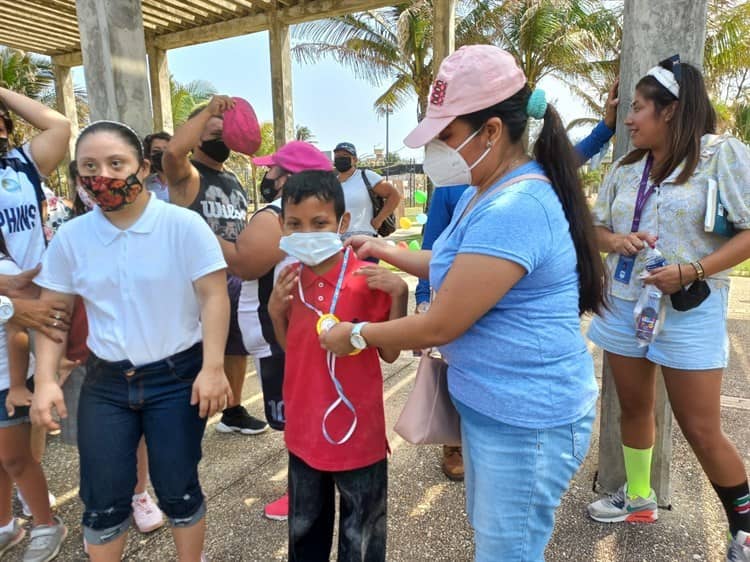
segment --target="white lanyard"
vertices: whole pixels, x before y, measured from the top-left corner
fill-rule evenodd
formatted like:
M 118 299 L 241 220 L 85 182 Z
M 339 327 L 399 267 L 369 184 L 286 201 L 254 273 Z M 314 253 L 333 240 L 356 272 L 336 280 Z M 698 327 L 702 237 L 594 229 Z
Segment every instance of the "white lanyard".
M 324 438 L 333 445 L 340 445 L 345 443 L 352 437 L 357 425 L 357 415 L 353 403 L 346 397 L 342 386 L 335 374 L 336 356 L 329 350 L 326 354 L 326 362 L 329 376 L 339 397 L 327 409 L 322 419 L 321 427 Z M 329 329 L 339 321 L 334 314 L 342 286 L 350 254 L 351 248 L 347 246 L 332 299 L 330 311 L 326 314 L 307 302 L 304 297 L 301 278 L 301 270 L 298 279 L 298 290 L 300 301 L 308 308 L 318 315 L 318 333 L 323 329 Z M 352 412 L 353 419 L 345 435 L 338 441 L 331 437 L 327 429 L 327 418 L 342 404 Z

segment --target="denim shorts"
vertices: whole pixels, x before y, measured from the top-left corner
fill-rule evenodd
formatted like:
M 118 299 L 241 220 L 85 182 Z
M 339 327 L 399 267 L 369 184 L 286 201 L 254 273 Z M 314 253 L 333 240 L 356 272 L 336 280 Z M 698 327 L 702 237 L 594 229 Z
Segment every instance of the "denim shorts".
M 13 416 L 9 416 L 6 406 L 6 400 L 10 389 L 6 389 L 0 392 L 0 429 L 14 426 L 25 423 L 30 423 L 29 412 L 29 407 L 16 407 Z M 28 378 L 26 382 L 27 388 L 33 392 L 33 378 Z
M 131 503 L 136 480 L 136 453 L 141 436 L 145 436 L 149 458 L 149 473 L 161 509 L 174 526 L 189 526 L 198 522 L 205 513 L 205 502 L 198 478 L 198 465 L 202 455 L 201 443 L 207 419 L 199 417 L 198 406 L 190 406 L 192 386 L 202 364 L 202 350 L 199 342 L 194 346 L 167 359 L 134 369 L 128 361 L 109 363 L 91 355 L 87 364 L 87 373 L 82 385 L 78 409 L 78 443 L 80 459 L 80 495 L 85 507 L 83 515 L 84 536 L 90 544 L 103 544 L 115 539 L 127 530 L 132 510 Z
M 578 421 L 551 428 L 535 429 L 515 427 L 490 418 L 462 403 L 454 401 L 460 414 L 465 478 L 467 515 L 475 534 L 475 562 L 519 562 L 544 560 L 544 551 L 553 531 L 556 510 L 573 477 L 582 463 L 588 451 L 595 412 L 595 406 Z
M 680 370 L 706 370 L 727 368 L 729 349 L 727 328 L 728 288 L 712 288 L 709 297 L 696 308 L 683 312 L 674 309 L 669 298 L 665 298 L 665 314 L 660 331 L 650 345 L 639 347 L 635 335 L 635 324 L 633 313 L 636 302 L 610 297 L 609 310 L 593 318 L 587 336 L 594 344 L 608 352 L 626 357 L 645 358 L 658 365 Z

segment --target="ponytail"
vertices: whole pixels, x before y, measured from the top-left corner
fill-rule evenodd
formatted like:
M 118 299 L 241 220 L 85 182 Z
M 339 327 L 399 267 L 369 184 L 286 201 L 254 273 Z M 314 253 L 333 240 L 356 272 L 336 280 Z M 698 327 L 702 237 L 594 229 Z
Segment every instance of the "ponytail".
M 579 310 L 581 314 L 588 312 L 600 313 L 605 297 L 605 278 L 603 264 L 596 244 L 592 216 L 583 191 L 578 171 L 579 157 L 571 143 L 559 115 L 553 106 L 548 104 L 544 116 L 543 127 L 534 147 L 534 158 L 543 168 L 562 205 L 569 226 L 577 257 L 577 268 L 579 276 Z
M 518 92 L 494 106 L 459 117 L 470 123 L 476 131 L 491 117 L 498 117 L 507 129 L 512 143 L 521 142 L 528 123 L 529 105 L 533 107 L 532 114 L 536 117 L 544 117 L 543 128 L 534 146 L 534 157 L 543 168 L 562 205 L 576 253 L 579 278 L 579 313 L 600 312 L 604 305 L 606 280 L 603 263 L 596 244 L 592 216 L 584 195 L 578 171 L 580 159 L 571 143 L 556 110 L 548 103 L 544 111 L 543 97 L 539 96 L 529 101 L 532 93 L 527 84 Z

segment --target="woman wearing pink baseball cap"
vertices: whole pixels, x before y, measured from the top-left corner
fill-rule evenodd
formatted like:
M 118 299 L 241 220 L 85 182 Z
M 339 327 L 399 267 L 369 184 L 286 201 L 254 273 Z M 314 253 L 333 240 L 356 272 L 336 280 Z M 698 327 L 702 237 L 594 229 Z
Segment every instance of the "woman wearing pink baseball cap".
M 558 115 L 540 90 L 530 91 L 525 76 L 510 54 L 494 46 L 463 46 L 443 61 L 432 89 L 426 117 L 404 142 L 411 147 L 425 146 L 424 169 L 436 185 L 470 184 L 455 210 L 451 223 L 429 251 L 409 252 L 368 237 L 350 241 L 361 257 L 374 256 L 431 282 L 437 294 L 428 312 L 402 319 L 358 327 L 357 339 L 363 337 L 368 346 L 414 349 L 438 346 L 448 363 L 449 390 L 461 417 L 468 516 L 475 532 L 476 561 L 541 561 L 553 529 L 555 509 L 587 453 L 598 390 L 594 377 L 593 362 L 580 330 L 580 314 L 602 310 L 604 296 L 602 263 L 597 251 L 591 216 L 577 175 L 578 159 Z M 351 324 L 341 323 L 320 337 L 324 346 L 340 355 L 352 352 Z M 532 159 L 527 155 L 523 139 L 529 117 L 544 120 Z

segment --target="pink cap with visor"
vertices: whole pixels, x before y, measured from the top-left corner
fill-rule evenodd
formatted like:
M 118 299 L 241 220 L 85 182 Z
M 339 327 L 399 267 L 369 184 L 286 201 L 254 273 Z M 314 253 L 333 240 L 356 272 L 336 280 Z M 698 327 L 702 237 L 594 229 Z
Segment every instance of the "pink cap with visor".
M 404 144 L 412 149 L 423 146 L 433 139 L 457 117 L 491 107 L 516 94 L 526 83 L 526 77 L 511 54 L 497 47 L 489 45 L 472 45 L 462 47 L 442 61 L 437 77 L 432 86 L 425 117 L 405 139 Z
M 311 170 L 332 171 L 332 163 L 321 151 L 314 146 L 304 141 L 292 141 L 282 146 L 276 153 L 265 156 L 253 158 L 253 163 L 257 166 L 262 166 L 271 167 L 275 165 L 280 167 L 286 171 L 292 173 L 298 173 L 304 171 Z

